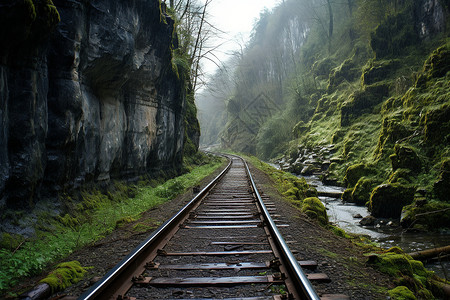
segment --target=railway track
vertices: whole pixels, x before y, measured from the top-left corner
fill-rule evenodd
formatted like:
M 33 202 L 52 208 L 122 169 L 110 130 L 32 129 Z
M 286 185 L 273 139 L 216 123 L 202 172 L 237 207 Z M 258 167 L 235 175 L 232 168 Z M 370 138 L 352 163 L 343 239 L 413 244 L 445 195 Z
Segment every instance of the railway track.
M 312 261 L 297 261 L 276 227 L 289 226 L 278 221 L 275 206 L 267 197 L 262 198 L 257 190 L 247 165 L 241 158 L 229 155 L 230 163 L 222 172 L 175 215 L 165 223 L 106 275 L 79 298 L 80 299 L 213 299 L 233 299 L 252 300 L 277 299 L 349 299 L 342 295 L 323 295 L 319 297 L 314 290 L 311 281 L 329 281 L 328 277 L 320 273 L 304 273 L 302 269 L 313 269 L 318 265 Z

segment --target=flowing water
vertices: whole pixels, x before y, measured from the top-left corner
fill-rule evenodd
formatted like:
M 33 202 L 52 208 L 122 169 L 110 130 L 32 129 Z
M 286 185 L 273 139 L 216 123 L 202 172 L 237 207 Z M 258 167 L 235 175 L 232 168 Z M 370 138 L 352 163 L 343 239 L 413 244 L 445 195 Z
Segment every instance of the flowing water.
M 395 246 L 399 246 L 406 252 L 411 252 L 450 245 L 450 233 L 410 233 L 404 232 L 402 228 L 398 226 L 362 226 L 359 224 L 360 218 L 354 218 L 358 214 L 364 217 L 370 214 L 366 207 L 357 206 L 350 203 L 343 203 L 341 199 L 321 196 L 319 198 L 326 206 L 330 221 L 346 231 L 346 232 L 368 236 L 373 241 L 377 243 L 384 248 L 389 248 Z M 309 184 L 315 187 L 319 192 L 343 192 L 345 188 L 334 186 L 326 186 L 320 181 L 318 177 L 314 176 L 303 176 Z M 450 278 L 450 262 L 447 261 L 426 264 L 427 268 L 434 271 L 441 277 L 446 278 Z M 390 220 L 381 220 L 386 224 Z

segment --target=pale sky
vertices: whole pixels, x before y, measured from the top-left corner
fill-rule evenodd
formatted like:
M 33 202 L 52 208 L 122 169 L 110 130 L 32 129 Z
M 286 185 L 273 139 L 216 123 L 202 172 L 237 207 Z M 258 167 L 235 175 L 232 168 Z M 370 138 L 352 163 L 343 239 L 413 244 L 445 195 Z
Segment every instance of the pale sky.
M 214 26 L 227 33 L 219 43 L 225 43 L 215 54 L 224 62 L 227 58 L 226 53 L 233 49 L 237 49 L 238 45 L 235 41 L 247 42 L 253 26 L 255 22 L 259 17 L 260 13 L 264 8 L 268 8 L 270 10 L 278 4 L 281 0 L 213 0 L 208 10 L 211 17 L 209 20 Z M 204 63 L 204 69 L 208 74 L 212 74 L 217 68 L 213 63 L 206 61 Z

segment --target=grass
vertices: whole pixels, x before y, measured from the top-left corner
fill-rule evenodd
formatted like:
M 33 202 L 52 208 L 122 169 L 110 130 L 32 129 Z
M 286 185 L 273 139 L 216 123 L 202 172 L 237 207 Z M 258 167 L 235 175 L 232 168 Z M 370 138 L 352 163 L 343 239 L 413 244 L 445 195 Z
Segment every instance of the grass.
M 81 218 L 87 222 L 77 222 L 77 215 L 66 215 L 60 218 L 71 222 L 52 221 L 53 231 L 40 231 L 37 237 L 22 244 L 16 250 L 0 249 L 0 292 L 4 292 L 9 288 L 18 283 L 22 278 L 39 274 L 48 265 L 64 258 L 79 248 L 99 240 L 122 224 L 138 220 L 141 214 L 146 211 L 172 199 L 179 194 L 183 193 L 187 188 L 197 185 L 201 180 L 210 174 L 222 164 L 222 159 L 214 159 L 210 163 L 194 168 L 191 172 L 167 181 L 155 187 L 147 186 L 138 186 L 135 197 L 131 198 L 125 197 L 118 202 L 114 202 L 99 192 L 93 193 L 85 196 L 90 204 L 96 203 L 88 213 L 88 219 Z M 78 208 L 84 209 L 86 205 L 78 204 Z

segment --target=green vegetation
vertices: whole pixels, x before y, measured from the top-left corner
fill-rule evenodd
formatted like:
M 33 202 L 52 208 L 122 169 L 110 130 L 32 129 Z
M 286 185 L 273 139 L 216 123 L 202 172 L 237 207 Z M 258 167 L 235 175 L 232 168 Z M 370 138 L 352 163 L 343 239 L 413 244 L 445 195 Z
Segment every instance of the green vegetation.
M 317 219 L 319 223 L 323 225 L 327 225 L 328 223 L 328 218 L 324 204 L 317 198 L 315 197 L 311 197 L 304 199 L 302 202 L 301 211 L 307 215 L 309 217 L 313 219 Z
M 79 201 L 66 195 L 67 213 L 55 218 L 48 215 L 41 215 L 36 237 L 18 245 L 13 241 L 10 234 L 2 234 L 2 247 L 0 251 L 0 291 L 3 292 L 24 277 L 38 274 L 50 263 L 60 260 L 79 248 L 99 240 L 116 228 L 139 219 L 142 213 L 172 199 L 177 195 L 184 192 L 188 187 L 197 185 L 201 179 L 210 174 L 222 164 L 222 159 L 214 158 L 191 170 L 191 172 L 162 183 L 154 182 L 142 182 L 137 185 L 129 186 L 117 181 L 109 190 L 102 192 L 92 189 L 81 192 Z M 157 224 L 149 222 L 140 222 L 133 226 L 136 233 L 154 229 Z M 71 274 L 61 282 L 55 283 L 54 287 L 62 286 L 74 278 Z M 76 272 L 81 275 L 81 269 L 72 266 Z
M 317 197 L 317 191 L 309 186 L 306 182 L 304 178 L 299 178 L 289 173 L 277 169 L 265 163 L 254 157 L 244 156 L 250 163 L 270 176 L 274 183 L 278 191 L 282 195 L 302 212 L 306 214 L 310 218 L 318 221 L 323 226 L 328 226 L 328 217 L 325 206 L 323 204 Z M 333 227 L 339 234 L 343 235 L 344 233 L 337 231 L 335 227 Z
M 375 216 L 399 218 L 403 207 L 408 211 L 402 225 L 431 230 L 444 230 L 449 227 L 442 222 L 430 223 L 427 216 L 435 214 L 446 220 L 448 215 L 450 168 L 450 68 L 449 7 L 442 1 L 438 1 L 435 8 L 445 17 L 439 19 L 440 29 L 432 28 L 424 23 L 422 17 L 431 22 L 438 21 L 434 16 L 428 15 L 420 1 L 394 1 L 390 0 L 334 2 L 329 7 L 326 1 L 318 1 L 316 6 L 305 0 L 285 1 L 273 10 L 264 12 L 255 26 L 252 38 L 239 60 L 232 63 L 235 79 L 232 91 L 223 95 L 223 102 L 239 109 L 228 110 L 228 121 L 220 138 L 223 147 L 256 155 L 264 160 L 284 158 L 291 163 L 301 156 L 298 149 L 315 149 L 332 144 L 334 151 L 327 177 L 339 182 L 344 182 L 348 189 L 343 200 L 369 206 Z M 285 191 L 287 197 L 296 198 L 297 192 L 294 187 Z M 218 72 L 217 77 L 222 79 L 225 74 Z M 259 121 L 250 124 L 249 118 Z M 307 18 L 308 13 L 316 18 Z
M 47 283 L 51 287 L 52 293 L 62 290 L 71 285 L 76 283 L 82 279 L 87 271 L 82 267 L 78 261 L 73 261 L 69 262 L 66 262 L 56 265 L 56 269 L 52 271 L 49 275 L 40 281 L 40 283 Z
M 371 253 L 368 262 L 373 265 L 381 271 L 392 276 L 397 287 L 389 291 L 389 294 L 395 299 L 435 299 L 436 296 L 440 296 L 439 282 L 443 282 L 431 271 L 427 271 L 421 262 L 413 259 L 401 249 L 397 247 L 394 247 L 380 253 Z M 433 296 L 432 290 L 437 294 Z
M 415 300 L 417 299 L 414 295 L 412 291 L 411 291 L 405 286 L 397 286 L 397 287 L 389 291 L 388 292 L 391 299 L 396 300 Z

